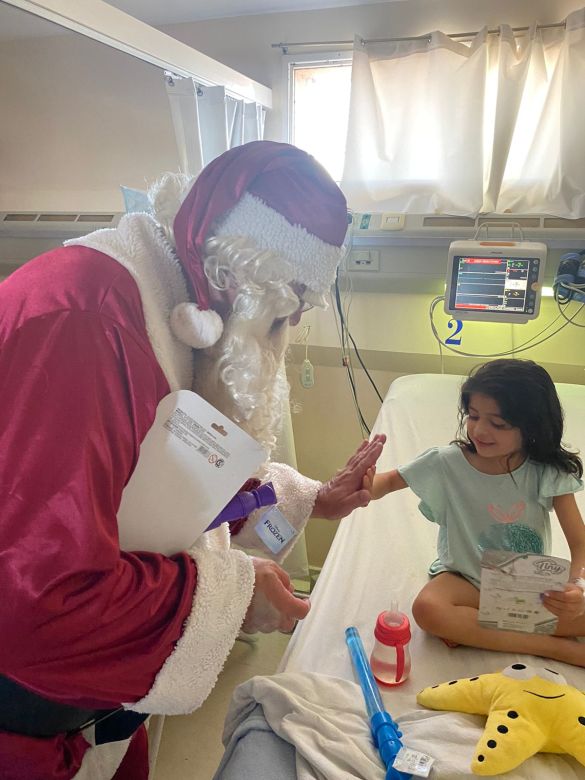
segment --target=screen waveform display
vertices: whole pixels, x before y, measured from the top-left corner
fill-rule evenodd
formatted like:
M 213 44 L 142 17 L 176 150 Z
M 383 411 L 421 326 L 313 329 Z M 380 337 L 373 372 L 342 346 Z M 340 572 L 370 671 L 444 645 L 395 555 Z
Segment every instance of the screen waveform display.
M 460 256 L 455 258 L 453 269 L 454 275 L 454 309 L 516 312 L 523 313 L 527 310 L 527 295 L 532 275 L 534 258 L 506 258 L 468 257 Z

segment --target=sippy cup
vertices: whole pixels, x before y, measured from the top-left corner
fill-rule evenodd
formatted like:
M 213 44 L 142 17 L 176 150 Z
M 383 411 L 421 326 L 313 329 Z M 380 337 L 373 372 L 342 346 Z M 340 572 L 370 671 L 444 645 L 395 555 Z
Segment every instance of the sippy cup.
M 390 686 L 398 685 L 405 681 L 410 673 L 411 663 L 408 645 L 411 637 L 410 624 L 407 616 L 398 610 L 396 605 L 392 604 L 390 609 L 379 614 L 376 623 L 374 634 L 376 641 L 370 659 L 371 669 L 377 681 L 383 685 Z

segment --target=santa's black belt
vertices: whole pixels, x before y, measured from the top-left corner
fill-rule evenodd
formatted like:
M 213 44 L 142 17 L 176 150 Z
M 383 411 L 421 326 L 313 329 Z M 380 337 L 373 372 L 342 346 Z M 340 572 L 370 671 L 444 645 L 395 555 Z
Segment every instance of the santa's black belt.
M 0 675 L 0 731 L 9 732 L 39 738 L 49 738 L 64 733 L 77 731 L 82 727 L 96 723 L 95 744 L 117 741 L 130 737 L 147 716 L 118 708 L 93 710 L 80 708 L 52 701 L 30 691 L 11 679 Z

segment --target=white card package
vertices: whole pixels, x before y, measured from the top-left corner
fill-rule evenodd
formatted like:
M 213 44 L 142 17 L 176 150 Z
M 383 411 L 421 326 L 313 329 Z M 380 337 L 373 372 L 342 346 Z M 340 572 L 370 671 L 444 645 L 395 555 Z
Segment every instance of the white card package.
M 542 603 L 542 594 L 546 591 L 563 591 L 569 577 L 571 563 L 564 559 L 542 555 L 517 553 L 505 551 L 486 550 L 482 558 L 479 616 L 479 622 L 482 627 L 546 634 L 554 633 L 558 619 Z
M 179 390 L 168 395 L 159 402 L 154 423 L 143 441 L 137 465 L 124 491 L 118 515 L 120 545 L 123 550 L 146 550 L 171 555 L 189 548 L 266 459 L 266 453 L 256 441 L 202 398 L 189 390 Z

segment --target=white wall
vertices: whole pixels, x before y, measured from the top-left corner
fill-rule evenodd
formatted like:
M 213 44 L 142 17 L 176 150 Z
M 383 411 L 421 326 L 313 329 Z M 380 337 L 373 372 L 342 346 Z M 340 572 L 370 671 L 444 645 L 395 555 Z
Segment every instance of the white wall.
M 0 210 L 122 210 L 123 204 L 119 189 L 120 184 L 142 188 L 165 170 L 177 170 L 179 164 L 172 123 L 161 71 L 157 68 L 77 34 L 70 34 L 0 43 Z

